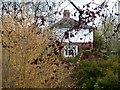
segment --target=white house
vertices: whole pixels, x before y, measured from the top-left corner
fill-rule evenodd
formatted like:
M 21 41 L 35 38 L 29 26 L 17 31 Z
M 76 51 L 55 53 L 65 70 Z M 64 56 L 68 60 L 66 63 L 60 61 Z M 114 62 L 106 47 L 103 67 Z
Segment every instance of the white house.
M 93 46 L 93 34 L 92 27 L 87 25 L 85 25 L 79 28 L 73 28 L 76 25 L 77 25 L 78 21 L 77 21 L 72 18 L 70 18 L 70 14 L 69 10 L 64 10 L 63 17 L 62 19 L 53 25 L 55 28 L 55 36 L 56 34 L 55 38 L 61 41 L 62 40 L 63 40 L 64 46 L 64 51 L 63 53 L 65 57 L 73 57 L 77 55 L 79 51 L 83 49 L 92 48 Z M 73 29 L 71 30 L 70 30 L 71 28 Z M 64 35 L 64 39 L 63 37 Z

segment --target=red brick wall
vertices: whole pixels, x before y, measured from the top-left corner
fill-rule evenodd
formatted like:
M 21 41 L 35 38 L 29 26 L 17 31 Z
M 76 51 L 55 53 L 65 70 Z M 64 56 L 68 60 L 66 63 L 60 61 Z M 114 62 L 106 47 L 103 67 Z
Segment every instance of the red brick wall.
M 90 42 L 86 43 L 64 43 L 64 45 L 78 45 L 80 50 L 89 48 L 93 48 L 93 42 Z

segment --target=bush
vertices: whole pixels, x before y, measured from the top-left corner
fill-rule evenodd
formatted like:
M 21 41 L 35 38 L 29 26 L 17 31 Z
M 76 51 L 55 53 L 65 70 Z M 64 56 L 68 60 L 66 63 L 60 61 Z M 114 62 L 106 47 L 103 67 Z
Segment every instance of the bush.
M 118 88 L 118 61 L 119 57 L 117 56 L 112 56 L 107 59 L 109 60 L 105 60 L 99 61 L 101 60 L 96 60 L 96 59 L 88 61 L 89 60 L 81 61 L 79 62 L 79 66 L 75 71 L 74 69 L 74 74 L 75 78 L 78 83 L 78 87 L 77 85 L 78 88 L 83 88 L 92 89 L 99 90 L 99 89 L 101 90 L 102 88 L 109 89 L 113 89 Z
M 96 58 L 100 60 L 107 60 L 109 56 L 101 51 L 94 49 L 90 49 L 92 50 L 84 50 L 82 51 L 80 56 L 80 60 L 91 60 Z
M 94 48 L 95 48 L 99 49 L 103 47 L 104 43 L 104 40 L 101 36 L 100 38 L 99 32 L 94 32 Z
M 39 31 L 39 29 L 36 25 L 34 28 L 30 26 L 31 27 L 22 26 L 19 22 L 15 22 L 13 18 L 9 16 L 5 16 L 3 20 L 2 27 L 1 27 L 3 31 L 2 36 L 3 56 L 3 80 L 2 84 L 3 88 L 47 88 L 66 87 L 72 87 L 74 86 L 74 82 L 70 77 L 71 72 L 73 67 L 71 66 L 69 66 L 61 61 L 60 60 L 58 55 L 56 55 L 54 50 L 56 47 L 55 41 L 52 39 L 51 41 L 50 38 L 52 38 L 51 31 L 53 31 L 45 27 L 44 31 L 38 34 L 35 33 Z M 49 46 L 49 45 L 54 46 L 54 48 Z

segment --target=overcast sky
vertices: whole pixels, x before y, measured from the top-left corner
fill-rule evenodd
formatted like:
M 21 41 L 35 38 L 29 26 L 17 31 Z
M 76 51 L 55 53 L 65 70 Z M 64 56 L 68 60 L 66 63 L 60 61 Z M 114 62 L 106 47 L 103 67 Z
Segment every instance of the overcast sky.
M 81 9 L 82 7 L 82 6 L 92 1 L 93 1 L 93 0 L 70 0 L 74 2 L 76 6 L 80 6 Z M 67 1 L 63 0 L 64 1 L 66 1 L 62 4 L 62 8 L 65 7 L 67 8 L 64 9 L 67 9 L 72 10 L 73 8 L 74 7 L 70 4 L 69 4 L 68 0 L 65 0 Z M 107 0 L 105 1 L 109 1 L 109 3 L 108 3 L 110 10 L 112 7 L 115 3 L 116 2 L 119 0 Z M 101 4 L 104 0 L 94 0 L 95 4 L 96 3 L 99 4 Z M 67 6 L 68 7 L 66 7 L 66 6 Z
M 63 8 L 67 10 L 70 10 L 70 13 L 73 13 L 74 9 L 74 7 L 70 4 L 68 0 L 63 0 L 64 1 L 65 1 L 60 8 L 60 9 Z M 83 6 L 84 5 L 94 0 L 72 0 L 70 1 L 72 1 L 76 4 L 75 5 L 80 7 L 81 9 Z M 110 1 L 108 3 L 109 9 L 112 13 L 112 7 L 115 5 L 115 2 L 119 1 L 117 0 L 107 0 L 105 1 Z M 100 4 L 105 0 L 95 0 L 94 1 L 95 3 Z M 117 5 L 116 7 L 115 9 L 114 7 L 114 13 L 116 13 L 118 11 Z M 79 18 L 75 17 L 77 18 L 71 16 L 71 17 L 76 19 L 76 20 Z M 60 1 L 58 0 L 57 0 L 55 1 Z M 116 2 L 116 4 L 116 5 L 118 4 Z M 59 0 L 61 1 L 63 1 L 61 0 Z M 62 18 L 62 15 L 61 16 Z

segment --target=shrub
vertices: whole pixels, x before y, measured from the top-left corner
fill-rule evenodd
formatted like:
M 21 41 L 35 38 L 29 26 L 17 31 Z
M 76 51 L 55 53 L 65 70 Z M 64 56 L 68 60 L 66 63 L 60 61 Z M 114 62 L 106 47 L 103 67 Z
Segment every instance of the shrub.
M 94 34 L 94 48 L 95 48 L 99 49 L 103 47 L 104 43 L 104 40 L 101 36 L 100 38 L 99 32 L 95 31 Z
M 117 56 L 112 56 L 107 59 L 109 60 L 103 60 L 101 61 L 96 59 L 92 60 L 87 61 L 89 60 L 81 61 L 79 63 L 79 67 L 75 70 L 74 71 L 74 75 L 76 79 L 76 80 L 78 83 L 78 88 L 83 88 L 101 90 L 102 88 L 107 89 L 113 89 L 118 88 L 118 63 L 119 57 Z
M 56 46 L 54 39 L 50 40 L 50 38 L 52 38 L 51 32 L 52 30 L 45 28 L 43 32 L 38 35 L 36 34 L 39 30 L 39 29 L 36 25 L 33 29 L 30 25 L 30 27 L 23 26 L 18 22 L 14 21 L 14 19 L 13 18 L 9 16 L 5 16 L 3 20 L 2 27 L 3 32 L 2 36 L 3 56 L 3 88 L 44 88 L 69 87 L 73 87 L 75 82 L 73 80 L 70 76 L 71 72 L 73 68 L 72 66 L 69 66 L 61 61 L 60 62 L 59 56 L 55 53 L 54 48 L 55 50 Z M 53 46 L 55 47 L 49 47 L 49 45 Z

